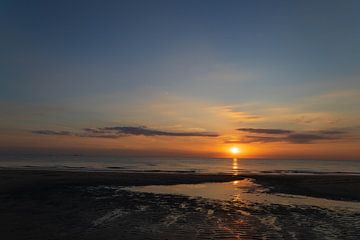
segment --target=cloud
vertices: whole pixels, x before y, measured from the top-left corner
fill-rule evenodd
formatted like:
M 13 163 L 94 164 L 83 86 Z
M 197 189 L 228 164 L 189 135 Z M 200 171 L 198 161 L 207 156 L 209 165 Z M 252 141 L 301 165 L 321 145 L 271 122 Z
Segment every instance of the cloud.
M 98 128 L 97 131 L 110 132 L 114 132 L 118 134 L 129 135 L 133 135 L 154 136 L 190 136 L 209 137 L 217 137 L 220 135 L 216 133 L 204 132 L 174 132 L 161 130 L 151 129 L 144 127 L 137 127 L 121 126 L 117 126 L 115 127 L 110 127 Z
M 240 140 L 228 140 L 224 142 L 228 144 L 245 143 L 261 143 L 278 142 L 282 142 L 283 140 L 283 138 L 268 136 L 261 136 L 250 135 L 246 136 Z
M 246 132 L 253 133 L 274 134 L 288 134 L 294 132 L 290 130 L 278 129 L 272 129 L 254 128 L 239 128 L 235 130 Z
M 247 128 L 240 128 L 235 130 L 256 134 L 254 135 L 247 135 L 239 140 L 235 140 L 225 141 L 225 143 L 260 143 L 281 142 L 299 144 L 306 144 L 313 143 L 319 141 L 328 141 L 339 140 L 349 138 L 346 136 L 347 132 L 343 130 L 322 130 L 306 132 L 296 132 L 291 130 L 279 129 L 269 129 Z
M 252 114 L 247 112 L 240 111 L 236 109 L 232 106 L 215 106 L 217 107 L 213 107 L 209 108 L 211 109 L 218 114 L 230 119 L 234 120 L 238 122 L 249 122 L 258 121 L 262 119 L 262 117 L 257 115 Z
M 329 135 L 336 135 L 348 133 L 346 131 L 338 130 L 321 130 L 317 132 L 319 133 Z
M 99 128 L 84 128 L 83 131 L 85 132 L 78 134 L 77 135 L 77 136 L 82 137 L 88 137 L 103 138 L 107 138 L 114 139 L 126 136 L 125 134 L 119 133 L 115 131 L 103 130 L 105 129 Z
M 148 128 L 144 126 L 139 127 L 127 126 L 115 126 L 111 127 L 91 128 L 85 128 L 80 132 L 57 131 L 49 130 L 42 130 L 32 131 L 33 134 L 45 135 L 64 136 L 92 137 L 103 138 L 113 138 L 113 139 L 117 138 L 131 135 L 154 136 L 162 136 L 185 137 L 218 137 L 220 134 L 209 132 L 194 132 L 168 131 L 153 129 Z
M 341 137 L 329 136 L 302 133 L 298 133 L 296 134 L 290 134 L 286 136 L 281 137 L 263 136 L 245 136 L 243 139 L 234 141 L 225 141 L 225 143 L 263 143 L 278 142 L 282 142 L 300 144 L 306 144 L 321 140 L 334 140 L 341 139 Z
M 322 134 L 324 135 L 316 134 L 298 133 L 294 134 L 291 134 L 286 137 L 286 140 L 291 143 L 310 143 L 314 141 L 321 140 L 334 140 L 339 139 L 342 137 L 332 136 L 328 136 L 328 134 Z
M 45 135 L 65 136 L 73 135 L 72 134 L 72 133 L 68 131 L 61 131 L 45 130 L 36 130 L 31 132 L 34 134 Z

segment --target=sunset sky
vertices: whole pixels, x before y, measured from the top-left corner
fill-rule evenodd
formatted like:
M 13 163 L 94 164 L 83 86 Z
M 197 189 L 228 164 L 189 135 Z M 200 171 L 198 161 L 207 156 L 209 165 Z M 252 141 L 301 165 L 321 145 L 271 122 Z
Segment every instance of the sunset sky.
M 228 157 L 230 147 L 237 146 L 242 150 L 238 157 L 251 158 L 341 159 L 360 159 L 360 1 L 213 1 L 29 1 L 8 0 L 0 2 L 1 49 L 0 62 L 0 153 L 50 152 L 55 153 L 90 153 L 143 156 L 191 156 Z

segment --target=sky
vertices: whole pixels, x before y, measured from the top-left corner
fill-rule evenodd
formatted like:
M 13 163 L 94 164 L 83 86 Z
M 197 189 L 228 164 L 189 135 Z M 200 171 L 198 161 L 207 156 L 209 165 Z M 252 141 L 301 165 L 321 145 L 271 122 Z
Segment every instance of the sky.
M 360 159 L 360 1 L 260 1 L 202 0 L 134 1 L 31 1 L 6 0 L 0 2 L 0 153 L 52 152 L 57 153 L 90 153 L 145 156 L 192 156 L 227 157 L 229 147 L 237 146 L 242 150 L 239 157 L 250 158 L 343 159 Z

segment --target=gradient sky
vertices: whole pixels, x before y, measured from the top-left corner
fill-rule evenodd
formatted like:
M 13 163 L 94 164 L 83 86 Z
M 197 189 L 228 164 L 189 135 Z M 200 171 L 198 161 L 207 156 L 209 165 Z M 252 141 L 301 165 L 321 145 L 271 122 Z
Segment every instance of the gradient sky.
M 228 147 L 240 146 L 243 157 L 269 158 L 360 159 L 360 1 L 199 1 L 20 1 L 12 0 L 0 2 L 1 49 L 0 60 L 0 151 L 5 152 L 93 152 L 129 155 L 226 156 Z

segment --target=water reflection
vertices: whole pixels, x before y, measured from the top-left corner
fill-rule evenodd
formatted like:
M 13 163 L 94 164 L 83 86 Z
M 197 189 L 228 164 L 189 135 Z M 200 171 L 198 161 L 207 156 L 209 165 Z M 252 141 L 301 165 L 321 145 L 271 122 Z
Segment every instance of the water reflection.
M 105 230 L 104 234 L 126 234 L 122 239 L 142 239 L 151 237 L 151 239 L 193 239 L 194 237 L 204 239 L 298 239 L 359 239 L 359 207 L 357 202 L 348 202 L 311 198 L 293 195 L 278 195 L 264 192 L 262 187 L 249 179 L 230 182 L 193 184 L 140 186 L 115 189 L 110 194 L 116 198 L 109 198 L 109 187 L 103 193 L 105 197 L 100 201 L 110 201 L 101 205 L 101 212 L 107 205 L 111 207 L 108 211 L 94 219 L 93 223 L 96 231 Z M 94 195 L 99 197 L 101 192 L 97 190 Z M 101 185 L 100 189 L 106 187 Z
M 240 181 L 236 180 L 232 182 L 234 184 L 232 185 L 236 185 L 235 186 L 239 184 Z
M 323 208 L 355 210 L 356 212 L 360 212 L 360 205 L 358 202 L 354 202 L 334 200 L 286 194 L 270 194 L 267 189 L 249 179 L 245 179 L 243 180 L 238 180 L 230 182 L 218 183 L 187 184 L 169 185 L 157 185 L 139 186 L 123 188 L 123 189 L 138 192 L 148 192 L 158 194 L 163 194 L 184 195 L 192 197 L 202 197 L 208 199 L 213 199 L 227 201 L 246 203 L 274 204 L 291 205 L 302 205 L 315 206 Z
M 239 170 L 238 165 L 238 159 L 237 158 L 233 158 L 232 163 L 232 167 L 233 175 L 238 175 L 238 171 L 239 173 L 238 168 Z

